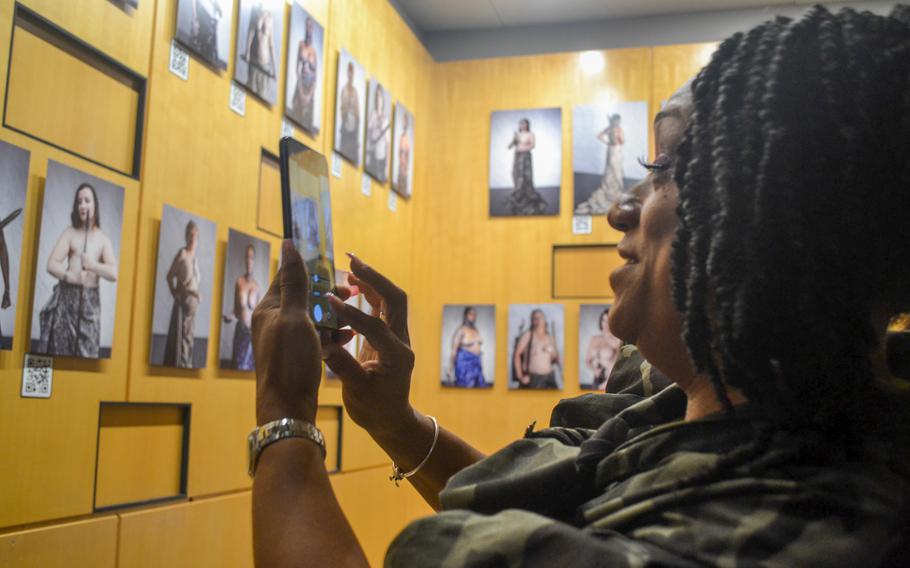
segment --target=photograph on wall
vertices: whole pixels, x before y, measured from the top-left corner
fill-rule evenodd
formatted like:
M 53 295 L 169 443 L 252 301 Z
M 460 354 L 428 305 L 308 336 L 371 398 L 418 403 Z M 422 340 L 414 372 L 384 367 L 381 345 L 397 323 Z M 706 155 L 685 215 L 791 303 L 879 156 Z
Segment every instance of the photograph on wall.
M 646 171 L 639 161 L 647 158 L 649 150 L 648 141 L 649 124 L 647 102 L 641 101 L 617 103 L 609 106 L 592 105 L 578 106 L 573 109 L 573 156 L 574 212 L 578 215 L 604 215 L 618 198 L 645 177 Z
M 562 355 L 564 348 L 564 312 L 562 304 L 513 304 L 509 306 L 508 323 L 509 389 L 563 389 L 563 376 Z
M 216 227 L 215 222 L 165 204 L 160 225 L 155 278 L 150 363 L 155 366 L 198 369 L 205 367 L 210 327 L 216 241 Z
M 192 53 L 199 57 L 205 63 L 219 70 L 227 69 L 234 0 L 177 0 L 177 18 L 175 39 Z
M 235 54 L 234 82 L 243 86 L 251 93 L 272 106 L 277 101 L 280 48 L 282 44 L 284 0 L 240 0 L 239 6 Z
M 361 142 L 364 138 L 365 122 L 363 115 L 365 106 L 366 84 L 366 75 L 363 68 L 346 49 L 339 52 L 337 79 L 337 87 L 335 109 L 335 125 L 334 150 L 348 160 L 355 166 L 359 166 L 361 162 Z
M 491 116 L 489 170 L 489 216 L 523 216 L 558 215 L 560 206 L 562 133 L 560 108 L 542 108 L 537 109 L 494 111 Z
M 441 382 L 443 386 L 466 388 L 485 388 L 493 386 L 495 375 L 495 306 L 475 304 L 443 305 L 441 351 Z
M 382 184 L 388 180 L 389 164 L 389 152 L 391 144 L 392 109 L 390 96 L 388 92 L 379 81 L 374 78 L 369 82 L 367 113 L 366 147 L 365 152 L 365 171 Z
M 0 273 L 2 290 L 0 298 L 0 350 L 12 350 L 19 286 L 19 276 L 21 272 L 24 219 L 23 213 L 26 203 L 30 155 L 29 151 L 5 142 L 0 141 L 0 185 L 3 189 L 0 193 Z
M 219 367 L 245 371 L 254 370 L 254 363 L 251 332 L 253 311 L 264 295 L 269 285 L 270 246 L 268 242 L 229 228 L 229 233 L 225 259 L 222 299 L 222 311 L 219 353 Z
M 351 275 L 349 271 L 335 269 L 335 282 L 336 286 L 343 286 L 348 288 L 351 294 L 345 302 L 347 304 L 356 308 L 369 312 L 369 308 L 366 301 L 362 297 L 357 286 L 351 284 L 349 279 Z M 354 358 L 358 357 L 361 344 L 361 336 L 356 334 L 344 347 Z M 326 365 L 325 367 L 327 378 L 334 379 L 339 377 Z
M 123 217 L 124 191 L 122 187 L 57 162 L 50 160 L 48 164 L 40 226 L 29 351 L 38 354 L 96 359 L 110 358 L 113 340 Z
M 395 109 L 393 143 L 392 189 L 404 197 L 412 196 L 413 173 L 414 169 L 413 158 L 414 136 L 414 117 L 404 105 L 397 103 Z
M 291 7 L 286 69 L 287 69 L 285 112 L 286 116 L 310 134 L 318 134 L 321 125 L 324 85 L 324 29 L 311 15 L 294 1 Z
M 579 323 L 579 360 L 578 364 L 580 388 L 590 390 L 605 391 L 610 374 L 620 352 L 621 340 L 612 334 L 609 327 L 608 316 L 611 304 L 584 304 L 580 306 Z

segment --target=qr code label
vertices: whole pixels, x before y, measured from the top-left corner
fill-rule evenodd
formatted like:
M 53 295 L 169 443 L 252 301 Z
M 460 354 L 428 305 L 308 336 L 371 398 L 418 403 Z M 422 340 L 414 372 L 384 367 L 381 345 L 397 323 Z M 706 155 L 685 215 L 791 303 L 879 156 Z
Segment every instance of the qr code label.
M 573 234 L 592 234 L 592 216 L 588 215 L 578 215 L 572 217 L 572 230 Z
M 230 89 L 230 109 L 241 116 L 245 116 L 246 92 L 233 82 L 231 82 Z
M 361 193 L 365 196 L 371 196 L 371 179 L 367 173 L 363 173 L 361 183 Z
M 53 365 L 53 357 L 26 354 L 24 360 L 21 396 L 33 398 L 50 398 L 52 389 Z
M 397 211 L 397 197 L 396 193 L 390 191 L 389 193 L 387 205 L 389 210 L 393 212 Z
M 341 156 L 337 153 L 333 153 L 332 156 L 331 169 L 332 175 L 338 178 L 342 178 L 342 160 Z
M 189 57 L 188 53 L 178 46 L 176 42 L 172 40 L 170 52 L 169 69 L 175 75 L 186 81 L 188 79 Z

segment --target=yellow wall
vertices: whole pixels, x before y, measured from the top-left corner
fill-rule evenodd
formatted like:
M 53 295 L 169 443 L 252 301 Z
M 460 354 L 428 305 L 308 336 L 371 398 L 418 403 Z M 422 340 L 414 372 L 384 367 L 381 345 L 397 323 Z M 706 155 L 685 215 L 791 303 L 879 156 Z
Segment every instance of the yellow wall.
M 227 108 L 234 55 L 232 38 L 228 70 L 219 74 L 191 58 L 188 82 L 167 71 L 177 0 L 140 0 L 139 10 L 125 12 L 106 0 L 23 0 L 24 4 L 148 79 L 141 177 L 137 181 L 7 129 L 0 129 L 0 139 L 31 150 L 23 256 L 26 260 L 14 289 L 17 309 L 14 351 L 0 351 L 0 559 L 2 566 L 250 566 L 249 493 L 244 438 L 254 423 L 253 375 L 216 368 L 222 270 L 229 227 L 270 240 L 276 265 L 279 240 L 256 229 L 261 149 L 277 154 L 283 104 L 270 108 L 248 96 L 244 118 Z M 571 235 L 571 106 L 610 98 L 650 101 L 651 111 L 705 59 L 704 45 L 606 51 L 607 69 L 603 76 L 587 77 L 579 73 L 576 53 L 436 64 L 386 0 L 305 0 L 302 5 L 325 26 L 325 89 L 321 133 L 313 138 L 297 130 L 298 138 L 326 154 L 331 154 L 338 49 L 346 48 L 414 114 L 416 124 L 414 198 L 397 201 L 397 212 L 387 209 L 388 186 L 374 183 L 372 197 L 360 195 L 361 170 L 344 163 L 342 179 L 332 178 L 336 256 L 349 250 L 372 262 L 410 292 L 412 336 L 418 357 L 412 393 L 417 406 L 488 452 L 515 438 L 533 418 L 545 425 L 555 400 L 579 393 L 571 378 L 564 392 L 506 392 L 506 323 L 508 303 L 550 302 L 551 246 L 556 243 L 610 243 L 618 236 L 597 218 L 591 236 Z M 48 158 L 125 186 L 126 195 L 113 354 L 105 361 L 56 360 L 51 400 L 19 398 L 21 367 L 29 331 L 40 206 Z M 184 403 L 192 405 L 187 501 L 92 516 L 101 401 Z M 218 222 L 214 295 L 206 369 L 195 371 L 151 368 L 148 362 L 158 228 L 165 202 Z M 489 115 L 492 110 L 560 105 L 563 110 L 563 186 L 560 217 L 532 219 L 489 219 L 486 188 Z M 390 538 L 410 519 L 428 511 L 410 487 L 397 489 L 387 481 L 389 459 L 345 416 L 341 473 L 333 475 L 333 484 L 372 563 L 378 565 Z M 485 392 L 442 390 L 438 378 L 441 305 L 472 302 L 497 304 L 497 386 Z M 107 432 L 100 443 L 134 459 L 101 461 L 100 479 L 108 490 L 103 503 L 173 487 L 173 470 L 146 483 L 134 483 L 145 446 L 135 443 L 159 431 L 144 430 Z M 566 311 L 566 376 L 575 377 L 577 301 L 563 301 Z M 14 1 L 0 0 L 0 45 L 9 46 Z M 322 404 L 341 404 L 340 383 L 329 380 L 320 391 Z M 100 121 L 100 139 L 123 137 L 122 127 Z M 177 431 L 168 430 L 162 444 L 173 455 Z M 282 46 L 279 93 L 284 93 L 286 40 Z M 60 134 L 72 137 L 83 124 L 62 125 Z M 8 57 L 0 57 L 0 81 L 6 82 Z

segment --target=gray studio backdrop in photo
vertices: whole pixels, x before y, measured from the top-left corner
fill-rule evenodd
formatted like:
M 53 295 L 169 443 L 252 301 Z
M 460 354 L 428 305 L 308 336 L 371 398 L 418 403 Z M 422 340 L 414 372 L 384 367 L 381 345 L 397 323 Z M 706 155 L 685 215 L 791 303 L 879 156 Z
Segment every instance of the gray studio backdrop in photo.
M 446 373 L 452 353 L 452 342 L 454 334 L 461 325 L 465 308 L 469 306 L 474 308 L 477 316 L 475 325 L 483 341 L 481 361 L 485 382 L 493 384 L 495 379 L 496 345 L 495 306 L 478 304 L 443 305 L 441 347 L 440 376 L 440 382 L 446 386 Z
M 11 349 L 16 319 L 15 315 L 18 307 L 18 295 L 21 285 L 27 285 L 20 282 L 21 260 L 26 199 L 30 155 L 28 151 L 0 140 L 0 205 L 0 222 L 20 207 L 24 211 L 2 229 L 7 248 L 9 260 L 9 291 L 12 304 L 8 309 L 0 309 L 0 349 Z M 3 292 L 2 281 L 0 279 L 0 297 Z
M 208 339 L 210 335 L 211 312 L 214 277 L 214 260 L 216 244 L 216 226 L 214 222 L 165 204 L 159 229 L 159 240 L 154 287 L 155 291 L 153 313 L 151 357 L 152 364 L 158 365 L 162 364 L 173 303 L 173 299 L 166 282 L 166 276 L 177 253 L 185 244 L 185 230 L 187 223 L 191 220 L 195 221 L 199 229 L 199 241 L 196 253 L 201 276 L 200 289 L 201 300 L 194 321 L 194 368 L 205 368 Z
M 219 362 L 220 366 L 229 368 L 233 366 L 232 361 L 233 341 L 236 322 L 225 323 L 222 316 L 234 313 L 234 282 L 245 273 L 246 265 L 246 251 L 248 245 L 252 245 L 255 252 L 253 275 L 260 287 L 260 299 L 264 296 L 269 287 L 270 243 L 230 228 L 225 260 L 223 286 L 223 291 L 221 299 L 221 331 L 219 341 Z
M 97 212 L 101 229 L 111 242 L 119 268 L 121 261 L 121 248 L 124 196 L 124 191 L 122 187 L 49 159 L 43 199 L 30 334 L 32 342 L 39 343 L 41 330 L 39 320 L 40 312 L 51 297 L 55 286 L 59 281 L 47 271 L 47 261 L 58 239 L 65 229 L 72 225 L 70 217 L 77 187 L 85 181 L 95 188 L 98 197 Z M 113 340 L 118 282 L 110 282 L 102 278 L 98 282 L 101 308 L 99 358 L 109 358 Z

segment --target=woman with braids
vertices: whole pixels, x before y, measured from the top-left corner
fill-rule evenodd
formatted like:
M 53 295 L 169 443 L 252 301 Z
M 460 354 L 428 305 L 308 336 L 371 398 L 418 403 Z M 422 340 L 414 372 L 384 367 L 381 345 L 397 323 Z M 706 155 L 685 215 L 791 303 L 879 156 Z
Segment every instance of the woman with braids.
M 385 561 L 389 567 L 436 566 L 905 566 L 910 554 L 910 470 L 907 401 L 893 389 L 882 346 L 889 316 L 910 309 L 910 229 L 904 221 L 910 201 L 910 10 L 899 8 L 889 18 L 844 9 L 835 16 L 819 6 L 798 21 L 776 20 L 726 40 L 692 84 L 678 92 L 654 120 L 657 156 L 647 177 L 610 209 L 608 221 L 625 235 L 617 248 L 627 262 L 610 276 L 617 297 L 609 315 L 610 328 L 676 383 L 649 398 L 627 395 L 590 395 L 558 404 L 549 429 L 533 432 L 487 458 L 408 404 L 409 379 L 415 356 L 409 346 L 406 294 L 361 260 L 352 256 L 352 282 L 365 292 L 377 318 L 332 299 L 340 317 L 365 336 L 372 348 L 357 362 L 337 342 L 323 346 L 322 356 L 341 378 L 347 411 L 391 455 L 395 482 L 406 477 L 440 513 L 413 523 L 393 541 Z M 334 497 L 317 443 L 293 436 L 259 452 L 253 492 L 255 557 L 260 566 L 312 565 L 367 566 L 362 552 Z M 254 342 L 258 366 L 257 413 L 260 425 L 284 417 L 314 422 L 321 355 L 316 333 L 306 317 L 306 274 L 300 259 L 286 243 L 283 269 L 254 316 Z

